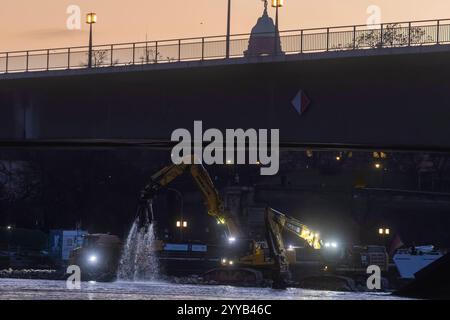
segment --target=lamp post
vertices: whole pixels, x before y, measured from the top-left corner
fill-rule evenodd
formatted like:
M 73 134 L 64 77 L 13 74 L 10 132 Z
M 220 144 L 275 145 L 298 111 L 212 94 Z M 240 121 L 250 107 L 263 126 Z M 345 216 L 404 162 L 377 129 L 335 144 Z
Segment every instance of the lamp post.
M 388 244 L 389 239 L 391 234 L 391 229 L 389 228 L 384 228 L 382 227 L 378 229 L 378 233 L 384 246 L 387 246 Z
M 188 222 L 182 218 L 180 219 L 182 220 L 177 220 L 176 223 L 176 227 L 180 229 L 180 233 L 181 239 L 180 237 L 181 243 L 183 240 L 183 230 L 187 228 L 188 226 Z
M 7 233 L 7 240 L 8 264 L 10 267 L 11 263 L 11 235 L 13 228 L 11 225 L 9 225 L 6 227 Z
M 97 21 L 97 17 L 96 13 L 88 13 L 86 17 L 86 23 L 89 24 L 90 28 L 89 45 L 88 64 L 88 68 L 92 68 L 92 45 L 93 27 L 93 23 L 94 25 Z
M 183 213 L 183 209 L 184 203 L 183 196 L 180 191 L 176 190 L 178 189 L 168 188 L 168 190 L 169 190 L 176 193 L 180 200 L 180 220 L 177 220 L 176 223 L 176 227 L 180 229 L 180 240 L 183 241 L 183 229 L 186 228 L 187 228 L 187 221 L 184 220 Z
M 226 46 L 226 59 L 229 59 L 230 55 L 230 46 L 231 20 L 231 0 L 228 0 L 227 20 L 227 27 Z
M 282 7 L 284 4 L 284 0 L 272 0 L 272 7 L 276 8 L 275 28 L 275 50 L 275 54 L 278 54 L 278 44 L 279 38 L 278 40 L 279 28 L 279 7 Z

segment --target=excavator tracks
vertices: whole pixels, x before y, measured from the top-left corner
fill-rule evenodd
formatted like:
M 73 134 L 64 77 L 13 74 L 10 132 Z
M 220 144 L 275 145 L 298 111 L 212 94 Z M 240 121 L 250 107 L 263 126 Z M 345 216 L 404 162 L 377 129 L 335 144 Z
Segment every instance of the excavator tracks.
M 224 285 L 247 286 L 259 286 L 263 285 L 264 281 L 263 275 L 260 271 L 249 268 L 243 268 L 235 267 L 231 268 L 227 267 L 220 267 L 207 271 L 203 276 L 204 280 L 210 282 L 214 282 L 218 284 Z

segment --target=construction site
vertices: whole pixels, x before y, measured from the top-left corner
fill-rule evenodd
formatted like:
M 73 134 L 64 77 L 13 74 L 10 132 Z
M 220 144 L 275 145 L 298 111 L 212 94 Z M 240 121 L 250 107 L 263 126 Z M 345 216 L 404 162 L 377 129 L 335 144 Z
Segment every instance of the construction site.
M 256 19 L 246 33 L 231 34 L 231 4 L 228 0 L 227 35 L 143 41 L 96 45 L 92 41 L 98 14 L 90 11 L 85 15 L 89 45 L 19 51 L 0 52 L 0 298 L 21 299 L 227 299 L 433 299 L 449 299 L 450 197 L 450 152 L 448 72 L 450 68 L 450 19 L 400 21 L 280 30 L 279 21 L 283 0 L 258 2 Z
M 425 250 L 417 257 L 431 257 L 435 260 L 444 255 L 449 245 L 446 212 L 449 208 L 446 156 L 439 154 L 422 155 L 410 153 L 318 151 L 281 151 L 280 175 L 260 176 L 260 164 L 238 166 L 231 163 L 206 167 L 200 164 L 173 165 L 166 151 L 132 150 L 126 148 L 121 150 L 86 151 L 66 150 L 37 150 L 25 153 L 19 150 L 2 151 L 10 160 L 2 166 L 21 178 L 2 185 L 11 197 L 1 202 L 6 213 L 1 224 L 14 221 L 0 230 L 3 244 L 0 277 L 65 280 L 67 267 L 71 265 L 80 266 L 83 280 L 103 282 L 132 281 L 163 281 L 188 285 L 200 285 L 272 288 L 282 289 L 293 287 L 305 289 L 361 293 L 373 291 L 367 288 L 368 267 L 375 265 L 381 269 L 381 287 L 374 292 L 392 293 L 414 280 L 394 261 L 401 249 L 411 256 L 413 250 Z M 74 207 L 61 213 L 67 203 L 77 203 Z M 38 192 L 44 182 L 52 184 L 45 187 L 46 193 Z M 96 168 L 87 177 L 84 173 L 87 167 Z M 47 199 L 53 199 L 51 208 L 41 205 L 47 203 Z M 46 165 L 37 168 L 43 159 Z M 433 244 L 431 249 L 421 248 Z

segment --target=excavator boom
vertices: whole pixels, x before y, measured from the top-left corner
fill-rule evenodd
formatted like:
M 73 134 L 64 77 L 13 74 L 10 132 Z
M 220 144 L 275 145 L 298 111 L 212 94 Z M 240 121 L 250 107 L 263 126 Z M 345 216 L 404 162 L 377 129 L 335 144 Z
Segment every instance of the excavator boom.
M 229 237 L 235 237 L 237 238 L 241 236 L 241 232 L 237 222 L 225 208 L 223 203 L 220 198 L 219 194 L 214 185 L 209 174 L 201 164 L 196 164 L 192 160 L 193 164 L 183 164 L 175 165 L 175 164 L 165 167 L 152 176 L 150 182 L 144 189 L 141 194 L 141 200 L 146 201 L 150 201 L 157 193 L 160 189 L 169 185 L 174 180 L 185 173 L 189 173 L 203 196 L 204 201 L 208 214 L 215 218 L 220 224 L 224 224 L 227 226 L 229 233 Z
M 298 220 L 288 216 L 271 208 L 266 208 L 265 219 L 267 237 L 267 242 L 275 263 L 273 277 L 274 283 L 274 287 L 282 288 L 286 286 L 286 282 L 290 278 L 289 263 L 286 254 L 286 250 L 281 231 L 286 230 L 295 235 L 307 243 L 311 247 L 315 249 L 321 249 L 321 244 L 319 234 L 312 231 Z

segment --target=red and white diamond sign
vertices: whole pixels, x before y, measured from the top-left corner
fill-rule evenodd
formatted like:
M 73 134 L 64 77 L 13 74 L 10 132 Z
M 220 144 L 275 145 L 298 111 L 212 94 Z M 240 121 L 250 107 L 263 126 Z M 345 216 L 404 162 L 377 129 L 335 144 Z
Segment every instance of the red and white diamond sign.
M 297 112 L 298 112 L 300 116 L 304 114 L 307 110 L 311 102 L 311 101 L 304 91 L 305 90 L 300 90 L 292 101 L 292 104 Z

